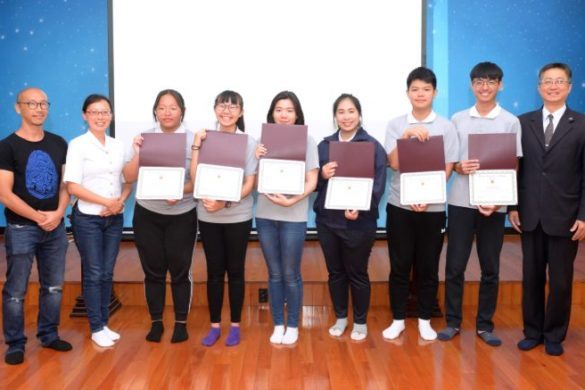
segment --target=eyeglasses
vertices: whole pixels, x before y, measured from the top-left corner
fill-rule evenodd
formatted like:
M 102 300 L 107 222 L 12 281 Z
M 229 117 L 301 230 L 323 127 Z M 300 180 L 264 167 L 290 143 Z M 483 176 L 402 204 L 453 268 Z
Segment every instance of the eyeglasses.
M 490 79 L 475 79 L 472 81 L 472 85 L 475 87 L 480 87 L 484 86 L 493 87 L 497 86 L 499 82 L 498 80 Z
M 86 114 L 93 117 L 108 117 L 112 115 L 112 112 L 110 111 L 87 111 Z
M 46 101 L 39 102 L 33 101 L 29 101 L 23 102 L 19 101 L 16 103 L 26 105 L 29 109 L 33 110 L 39 108 L 43 110 L 48 110 L 50 106 L 50 102 Z
M 233 104 L 228 104 L 222 103 L 224 104 L 217 104 L 215 108 L 219 111 L 223 111 L 227 109 L 229 112 L 233 112 L 237 111 L 240 107 L 239 105 Z
M 540 84 L 545 86 L 549 87 L 553 85 L 557 85 L 562 86 L 566 84 L 571 84 L 571 81 L 566 79 L 542 79 L 544 80 L 540 80 Z

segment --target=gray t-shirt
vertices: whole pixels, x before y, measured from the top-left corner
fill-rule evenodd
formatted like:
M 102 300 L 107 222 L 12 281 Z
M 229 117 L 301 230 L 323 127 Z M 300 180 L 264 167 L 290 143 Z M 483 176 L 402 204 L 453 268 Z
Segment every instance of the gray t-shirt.
M 232 202 L 230 208 L 224 208 L 212 213 L 208 212 L 203 206 L 203 202 L 198 202 L 197 209 L 198 219 L 205 222 L 214 223 L 237 223 L 246 221 L 252 219 L 253 199 L 252 192 L 238 202 Z M 247 136 L 246 159 L 244 171 L 244 180 L 249 176 L 256 176 L 258 162 L 255 156 L 256 140 L 251 136 L 237 129 L 237 134 L 243 134 Z
M 165 215 L 178 215 L 183 214 L 195 208 L 196 204 L 192 193 L 185 193 L 182 199 L 173 205 L 168 204 L 166 200 L 137 200 L 137 203 L 148 210 L 153 212 Z M 187 129 L 182 125 L 174 132 L 177 133 L 184 133 L 186 137 L 185 164 L 185 182 L 190 181 L 190 168 L 192 156 L 192 152 L 191 148 L 194 137 L 194 133 Z M 163 133 L 159 126 L 144 132 L 145 133 Z M 132 157 L 134 154 L 133 147 L 132 149 Z
M 443 136 L 445 163 L 454 163 L 458 161 L 459 151 L 459 144 L 456 129 L 450 121 L 431 112 L 429 116 L 422 121 L 418 121 L 410 114 L 405 115 L 395 118 L 388 123 L 386 131 L 385 146 L 386 153 L 389 154 L 396 148 L 397 140 L 401 138 L 406 129 L 414 127 L 423 127 L 427 129 L 430 136 Z M 400 171 L 392 171 L 390 186 L 390 194 L 388 199 L 388 203 L 404 209 L 411 210 L 410 206 L 400 204 Z M 445 210 L 445 204 L 429 204 L 426 211 L 429 212 L 440 212 Z
M 256 209 L 256 217 L 280 221 L 295 222 L 306 222 L 308 217 L 309 196 L 289 207 L 285 207 L 275 204 L 262 194 L 258 194 Z M 315 168 L 319 168 L 318 153 L 317 145 L 312 137 L 308 135 L 307 139 L 307 143 L 305 163 L 305 172 L 308 172 Z
M 516 133 L 516 153 L 517 157 L 522 157 L 521 132 L 520 122 L 517 117 L 502 108 L 498 104 L 488 115 L 481 117 L 474 106 L 469 109 L 453 114 L 452 121 L 458 133 L 460 148 L 459 157 L 458 161 L 468 160 L 468 134 Z M 456 206 L 471 208 L 478 208 L 470 204 L 469 185 L 469 175 L 459 175 L 454 172 L 453 179 L 448 196 L 448 204 Z M 508 208 L 502 207 L 497 211 L 505 213 Z

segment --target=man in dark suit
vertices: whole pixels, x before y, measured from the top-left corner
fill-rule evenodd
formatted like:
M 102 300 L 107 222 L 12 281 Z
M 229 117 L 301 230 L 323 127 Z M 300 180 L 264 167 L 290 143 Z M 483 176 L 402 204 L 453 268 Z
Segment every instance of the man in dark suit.
M 578 249 L 578 242 L 585 237 L 585 116 L 566 107 L 566 100 L 571 90 L 572 72 L 567 64 L 553 63 L 544 66 L 539 73 L 539 93 L 543 101 L 543 108 L 518 117 L 521 121 L 523 157 L 520 161 L 518 176 L 518 190 L 519 200 L 518 209 L 509 213 L 509 219 L 513 227 L 522 234 L 523 266 L 523 292 L 522 303 L 525 338 L 518 343 L 518 348 L 525 351 L 532 349 L 544 342 L 546 354 L 557 356 L 563 353 L 562 342 L 565 338 L 570 318 L 574 260 Z M 548 265 L 549 293 L 545 303 L 546 266 Z

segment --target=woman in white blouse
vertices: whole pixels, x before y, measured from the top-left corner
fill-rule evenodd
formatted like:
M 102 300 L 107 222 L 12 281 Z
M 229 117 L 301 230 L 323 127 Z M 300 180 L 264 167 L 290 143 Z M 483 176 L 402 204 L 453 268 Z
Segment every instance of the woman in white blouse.
M 107 135 L 112 117 L 111 104 L 107 97 L 93 94 L 87 97 L 82 107 L 82 115 L 88 126 L 88 132 L 70 141 L 64 177 L 69 193 L 77 198 L 72 213 L 72 229 L 82 262 L 82 279 L 83 293 L 88 315 L 92 341 L 100 347 L 111 347 L 120 338 L 119 334 L 108 328 L 109 306 L 112 288 L 113 271 L 118 252 L 123 229 L 123 217 L 124 203 L 131 191 L 131 186 L 123 181 L 122 170 L 126 162 L 123 143 Z

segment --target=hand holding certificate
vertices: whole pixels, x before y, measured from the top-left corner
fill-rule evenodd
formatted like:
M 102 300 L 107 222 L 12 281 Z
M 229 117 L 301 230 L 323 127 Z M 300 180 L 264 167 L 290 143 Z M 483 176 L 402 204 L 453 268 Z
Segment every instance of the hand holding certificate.
M 182 133 L 174 134 L 150 133 L 146 133 L 142 135 L 143 139 L 139 157 L 139 171 L 136 196 L 137 199 L 162 200 L 177 200 L 183 198 L 183 194 L 185 178 L 185 160 L 186 134 Z
M 499 134 L 469 134 L 469 158 L 479 160 L 480 169 L 469 176 L 470 204 L 479 206 L 486 205 L 517 205 L 516 170 L 517 159 L 516 154 L 516 134 L 510 133 L 501 133 Z
M 201 199 L 211 199 L 238 202 L 241 198 L 241 194 L 246 155 L 247 139 L 247 135 L 241 134 L 234 134 L 217 131 L 207 131 L 205 139 L 202 143 L 198 158 L 196 176 L 194 186 L 194 197 Z
M 335 171 L 335 176 L 331 177 L 328 182 L 325 204 L 325 209 L 348 210 L 370 210 L 373 185 L 375 146 L 372 142 L 330 142 L 329 160 L 337 162 L 337 167 Z
M 304 193 L 305 171 L 305 162 L 307 139 L 307 126 L 303 125 L 291 125 L 263 124 L 262 129 L 261 143 L 263 144 L 267 151 L 266 155 L 260 159 L 258 179 L 258 193 L 296 195 Z
M 397 144 L 400 173 L 400 203 L 403 205 L 413 205 L 443 203 L 446 201 L 446 185 L 445 162 L 444 145 L 442 136 L 431 136 L 427 141 L 421 142 L 417 138 L 401 139 L 397 140 Z

